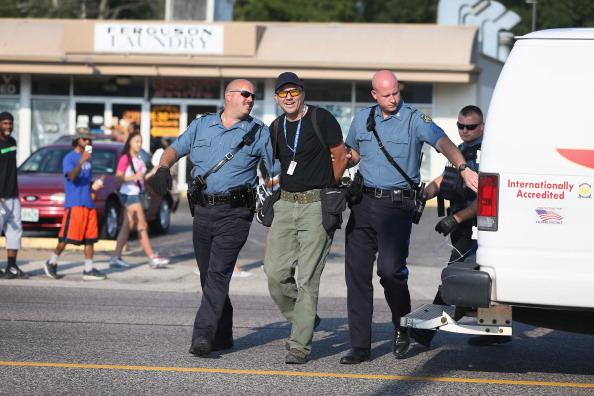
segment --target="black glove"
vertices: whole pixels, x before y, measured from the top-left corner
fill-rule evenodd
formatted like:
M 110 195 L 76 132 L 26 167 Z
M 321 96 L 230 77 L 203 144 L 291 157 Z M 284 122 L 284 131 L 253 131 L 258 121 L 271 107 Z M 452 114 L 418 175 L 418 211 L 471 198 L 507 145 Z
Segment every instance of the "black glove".
M 442 233 L 445 237 L 449 234 L 458 226 L 458 222 L 456 220 L 453 215 L 445 217 L 435 226 L 435 230 L 439 233 Z
M 166 167 L 159 167 L 159 168 L 153 177 L 152 184 L 153 191 L 160 196 L 164 196 L 171 187 L 172 185 L 172 178 L 170 173 L 170 169 Z

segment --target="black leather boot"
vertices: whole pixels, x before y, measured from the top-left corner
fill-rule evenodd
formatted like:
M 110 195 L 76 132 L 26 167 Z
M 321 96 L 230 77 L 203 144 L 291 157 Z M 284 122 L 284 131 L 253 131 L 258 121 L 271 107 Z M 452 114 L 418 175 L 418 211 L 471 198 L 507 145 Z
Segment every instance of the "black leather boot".
M 405 356 L 408 351 L 410 344 L 410 339 L 408 329 L 399 329 L 394 333 L 393 348 L 393 353 L 396 359 L 401 359 Z

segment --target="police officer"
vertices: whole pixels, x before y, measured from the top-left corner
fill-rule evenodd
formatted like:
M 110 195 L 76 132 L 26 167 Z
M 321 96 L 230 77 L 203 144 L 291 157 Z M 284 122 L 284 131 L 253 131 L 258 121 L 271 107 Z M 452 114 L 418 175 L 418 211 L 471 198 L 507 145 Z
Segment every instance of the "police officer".
M 373 134 L 367 127 L 368 117 L 373 109 L 377 133 L 391 156 L 414 182 L 418 184 L 420 177 L 420 156 L 423 143 L 428 143 L 446 156 L 461 172 L 462 177 L 471 188 L 476 190 L 478 179 L 477 174 L 465 165 L 462 154 L 440 128 L 433 123 L 430 118 L 401 100 L 398 80 L 392 72 L 382 69 L 373 76 L 371 94 L 378 104 L 358 112 L 353 119 L 346 142 L 351 151 L 350 166 L 359 163 L 359 170 L 363 178 L 363 194 L 360 203 L 351 205 L 351 212 L 346 231 L 346 276 L 349 332 L 352 350 L 339 361 L 343 364 L 357 364 L 370 359 L 371 333 L 373 301 L 372 272 L 377 253 L 377 270 L 385 297 L 391 310 L 394 327 L 393 352 L 396 358 L 404 357 L 409 348 L 410 340 L 407 330 L 400 327 L 400 317 L 410 312 L 410 296 L 407 283 L 408 271 L 406 266 L 414 205 L 415 191 L 411 189 L 405 179 L 386 158 Z
M 180 158 L 187 155 L 192 164 L 192 175 L 194 179 L 206 173 L 242 142 L 247 133 L 257 130 L 251 142 L 247 143 L 226 163 L 217 171 L 206 178 L 206 186 L 200 193 L 200 202 L 194 207 L 193 238 L 195 256 L 198 264 L 203 295 L 195 320 L 190 353 L 201 357 L 206 356 L 212 351 L 228 349 L 233 346 L 232 327 L 232 306 L 228 295 L 229 285 L 239 252 L 247 240 L 252 220 L 257 167 L 259 159 L 264 159 L 268 168 L 272 170 L 272 153 L 268 128 L 259 120 L 250 116 L 255 100 L 255 87 L 249 80 L 239 79 L 230 82 L 225 89 L 224 100 L 224 110 L 218 114 L 209 114 L 193 121 L 188 128 L 163 154 L 153 181 L 154 191 L 163 195 L 171 185 L 170 167 Z M 256 124 L 258 129 L 252 129 Z
M 453 248 L 449 263 L 462 261 L 470 255 L 476 252 L 476 241 L 472 239 L 472 230 L 477 213 L 476 194 L 457 182 L 457 176 L 444 178 L 448 169 L 444 173 L 430 183 L 426 189 L 426 195 L 428 199 L 433 198 L 442 190 L 443 198 L 450 200 L 451 208 L 451 214 L 443 218 L 435 227 L 436 231 L 446 236 L 450 235 Z M 461 152 L 468 167 L 478 172 L 479 158 L 484 129 L 483 114 L 480 108 L 476 106 L 470 105 L 462 108 L 458 116 L 457 125 L 460 137 L 463 142 L 458 147 Z M 440 297 L 434 304 L 444 304 Z

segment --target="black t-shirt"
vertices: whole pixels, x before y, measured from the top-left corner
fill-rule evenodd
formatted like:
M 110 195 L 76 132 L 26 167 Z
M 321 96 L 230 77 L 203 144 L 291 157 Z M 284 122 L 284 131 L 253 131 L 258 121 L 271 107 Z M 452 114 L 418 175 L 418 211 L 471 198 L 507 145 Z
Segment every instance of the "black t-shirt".
M 18 198 L 17 176 L 16 155 L 16 142 L 14 138 L 10 137 L 4 139 L 0 139 L 0 198 Z
M 312 117 L 315 106 L 308 106 L 308 110 L 303 119 L 301 126 L 299 139 L 295 157 L 296 167 L 292 175 L 286 174 L 293 157 L 293 153 L 289 147 L 294 148 L 295 137 L 299 120 L 293 122 L 287 121 L 286 139 L 285 140 L 284 125 L 285 115 L 281 115 L 271 125 L 270 131 L 273 143 L 278 142 L 276 149 L 276 157 L 281 161 L 281 172 L 280 185 L 283 190 L 291 192 L 300 192 L 332 186 L 333 182 L 333 175 L 331 159 L 328 149 L 323 147 L 313 128 Z M 325 109 L 317 108 L 316 118 L 319 129 L 327 147 L 333 147 L 340 143 L 343 137 L 340 126 L 334 116 Z M 278 122 L 278 141 L 276 137 L 275 122 Z

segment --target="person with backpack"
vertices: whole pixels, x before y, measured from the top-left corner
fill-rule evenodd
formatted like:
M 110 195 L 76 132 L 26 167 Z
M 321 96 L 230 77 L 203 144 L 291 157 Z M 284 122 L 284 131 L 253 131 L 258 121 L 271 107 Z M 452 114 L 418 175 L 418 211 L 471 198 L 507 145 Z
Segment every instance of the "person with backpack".
M 325 265 L 333 238 L 333 231 L 329 232 L 324 228 L 322 208 L 322 189 L 337 185 L 346 167 L 347 159 L 340 125 L 332 114 L 326 110 L 305 104 L 304 84 L 294 72 L 284 72 L 278 76 L 275 86 L 276 101 L 284 113 L 272 123 L 270 131 L 274 154 L 281 162 L 280 183 L 280 198 L 274 205 L 274 216 L 268 236 L 268 251 L 265 259 L 264 270 L 268 278 L 268 287 L 272 298 L 285 318 L 292 324 L 291 333 L 286 345 L 288 351 L 285 360 L 286 364 L 303 364 L 308 362 L 314 330 L 320 320 L 317 311 L 320 278 Z M 297 277 L 295 263 L 298 268 Z

